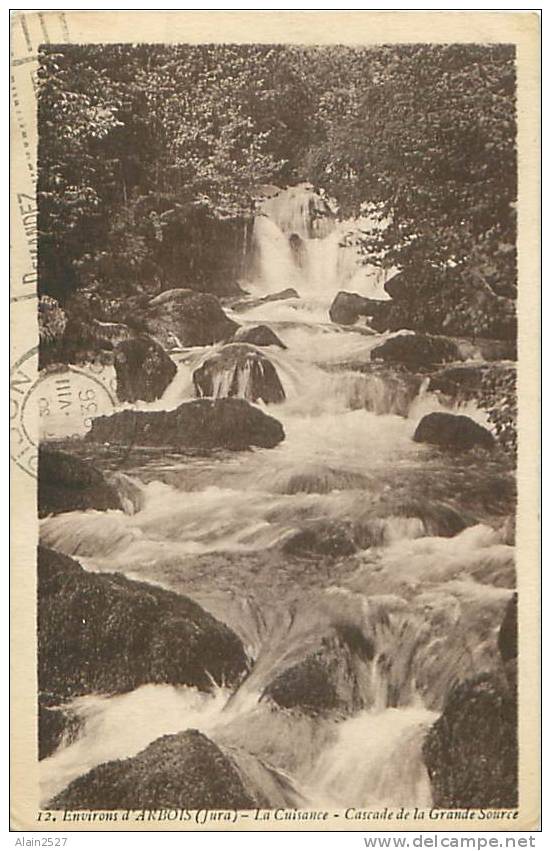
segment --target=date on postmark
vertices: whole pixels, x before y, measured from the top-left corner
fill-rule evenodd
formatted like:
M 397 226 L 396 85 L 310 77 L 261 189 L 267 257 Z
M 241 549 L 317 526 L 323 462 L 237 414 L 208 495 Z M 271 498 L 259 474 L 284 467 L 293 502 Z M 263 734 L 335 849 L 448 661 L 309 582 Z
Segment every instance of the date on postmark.
M 21 469 L 33 477 L 37 476 L 38 446 L 40 442 L 82 437 L 90 428 L 94 417 L 113 412 L 117 405 L 115 389 L 116 382 L 113 368 L 101 363 L 91 363 L 80 366 L 64 365 L 38 373 L 38 347 L 29 351 L 14 364 L 10 376 L 10 453 L 12 461 Z

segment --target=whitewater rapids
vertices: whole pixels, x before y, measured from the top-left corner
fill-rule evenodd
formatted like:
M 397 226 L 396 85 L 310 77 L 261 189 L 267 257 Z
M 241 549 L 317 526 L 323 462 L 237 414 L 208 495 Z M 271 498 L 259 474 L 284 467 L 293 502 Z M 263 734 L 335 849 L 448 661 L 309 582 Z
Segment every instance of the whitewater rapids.
M 126 511 L 76 512 L 45 518 L 41 524 L 41 542 L 74 557 L 89 571 L 118 572 L 189 595 L 240 635 L 251 660 L 251 673 L 234 694 L 219 684 L 210 695 L 171 685 L 144 685 L 129 694 L 80 696 L 71 706 L 81 722 L 79 735 L 40 763 L 42 796 L 46 803 L 78 776 L 106 761 L 131 757 L 163 734 L 197 728 L 222 747 L 241 749 L 273 768 L 281 797 L 290 805 L 346 807 L 431 806 L 431 789 L 422 757 L 422 743 L 453 683 L 496 665 L 495 636 L 515 584 L 514 552 L 500 528 L 514 509 L 512 474 L 503 461 L 468 453 L 450 458 L 411 440 L 418 419 L 443 405 L 420 381 L 355 369 L 346 364 L 365 364 L 382 337 L 332 325 L 326 314 L 333 295 L 342 287 L 382 298 L 384 278 L 379 270 L 359 268 L 355 254 L 342 246 L 344 227 L 327 225 L 312 237 L 305 208 L 308 197 L 298 193 L 282 212 L 274 202 L 255 224 L 258 269 L 255 296 L 294 286 L 302 297 L 262 304 L 234 317 L 244 325 L 267 321 L 288 349 L 265 349 L 283 384 L 286 400 L 266 409 L 284 424 L 286 438 L 277 448 L 240 453 L 220 452 L 196 458 L 142 454 L 111 476 L 126 501 Z M 277 675 L 317 649 L 322 638 L 341 625 L 358 630 L 375 648 L 373 658 L 353 662 L 364 707 L 345 719 L 280 710 L 262 695 Z M 301 532 L 323 528 L 325 524 L 341 524 L 356 537 L 357 553 L 335 559 L 289 554 L 285 548 Z M 167 411 L 194 397 L 192 372 L 220 346 L 171 353 L 179 370 L 161 400 L 135 408 Z M 86 423 L 49 422 L 50 437 L 86 433 Z M 484 414 L 472 404 L 461 409 L 486 426 Z M 290 244 L 289 231 L 301 238 Z

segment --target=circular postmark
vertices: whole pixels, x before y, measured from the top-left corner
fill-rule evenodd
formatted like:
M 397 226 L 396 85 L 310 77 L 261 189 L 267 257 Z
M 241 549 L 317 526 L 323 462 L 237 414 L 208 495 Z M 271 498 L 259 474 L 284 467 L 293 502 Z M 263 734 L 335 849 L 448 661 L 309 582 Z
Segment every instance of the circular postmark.
M 115 373 L 113 367 L 99 361 L 77 366 L 63 363 L 38 372 L 38 347 L 34 347 L 16 362 L 10 371 L 10 457 L 21 469 L 35 478 L 37 474 L 38 446 L 41 441 L 83 437 L 90 428 L 94 417 L 112 413 L 117 406 Z

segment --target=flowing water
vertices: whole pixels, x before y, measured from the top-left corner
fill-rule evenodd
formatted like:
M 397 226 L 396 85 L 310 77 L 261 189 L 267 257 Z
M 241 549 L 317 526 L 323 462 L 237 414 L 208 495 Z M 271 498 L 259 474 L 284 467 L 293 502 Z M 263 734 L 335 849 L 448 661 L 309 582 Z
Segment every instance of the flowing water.
M 419 377 L 364 368 L 381 337 L 362 327 L 344 329 L 328 322 L 328 306 L 342 286 L 375 297 L 385 280 L 379 271 L 359 268 L 355 252 L 341 246 L 344 225 L 313 217 L 308 191 L 296 193 L 282 210 L 274 201 L 256 221 L 257 296 L 295 285 L 301 297 L 261 304 L 235 316 L 242 325 L 268 322 L 287 347 L 262 349 L 274 364 L 285 391 L 285 402 L 264 407 L 284 425 L 286 438 L 277 448 L 194 456 L 138 451 L 126 455 L 122 464 L 104 448 L 83 445 L 83 452 L 105 462 L 128 510 L 75 512 L 43 519 L 40 537 L 45 544 L 75 557 L 90 571 L 118 571 L 190 596 L 240 634 L 251 661 L 250 673 L 234 694 L 218 683 L 210 695 L 183 686 L 145 685 L 128 694 L 79 697 L 72 706 L 83 722 L 79 736 L 41 763 L 44 802 L 76 777 L 102 762 L 134 755 L 161 735 L 192 728 L 202 730 L 250 772 L 252 756 L 271 774 L 266 793 L 273 805 L 375 806 L 431 804 L 430 786 L 421 753 L 423 739 L 454 683 L 497 665 L 496 634 L 515 582 L 513 548 L 507 543 L 506 520 L 514 511 L 514 473 L 499 453 L 446 454 L 411 441 L 418 419 L 442 405 Z M 333 714 L 278 708 L 264 693 L 279 675 L 321 648 L 337 648 L 339 689 L 353 691 L 352 707 Z M 171 409 L 194 396 L 192 371 L 221 346 L 172 352 L 179 371 L 161 399 L 138 409 Z M 86 432 L 87 423 L 50 422 L 50 437 Z M 465 412 L 485 425 L 485 414 L 472 405 Z M 356 636 L 343 658 L 341 635 Z M 214 393 L 225 396 L 231 384 L 221 380 Z

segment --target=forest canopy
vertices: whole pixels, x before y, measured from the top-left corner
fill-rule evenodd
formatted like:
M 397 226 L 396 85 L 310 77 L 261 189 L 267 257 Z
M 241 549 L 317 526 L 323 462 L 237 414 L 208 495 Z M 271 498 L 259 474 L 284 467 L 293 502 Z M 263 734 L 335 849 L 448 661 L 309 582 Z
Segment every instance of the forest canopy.
M 381 230 L 362 239 L 366 260 L 411 271 L 423 287 L 428 268 L 441 275 L 453 266 L 457 280 L 467 280 L 508 300 L 516 297 L 516 141 L 514 48 L 507 45 L 420 45 L 379 46 L 371 48 L 241 45 L 160 46 L 156 45 L 48 46 L 41 49 L 39 76 L 39 276 L 41 292 L 64 303 L 73 291 L 89 286 L 132 293 L 179 272 L 182 285 L 223 294 L 236 287 L 235 270 L 222 260 L 220 246 L 237 247 L 245 237 L 259 187 L 268 184 L 282 187 L 306 180 L 336 203 L 343 218 L 358 216 L 368 206 L 381 218 Z M 170 266 L 171 247 L 176 230 L 182 247 Z

